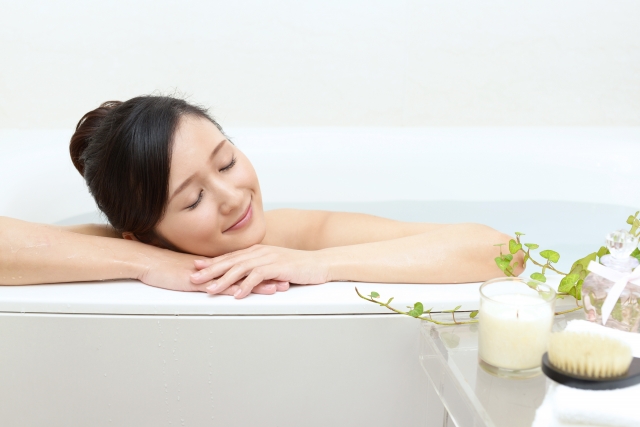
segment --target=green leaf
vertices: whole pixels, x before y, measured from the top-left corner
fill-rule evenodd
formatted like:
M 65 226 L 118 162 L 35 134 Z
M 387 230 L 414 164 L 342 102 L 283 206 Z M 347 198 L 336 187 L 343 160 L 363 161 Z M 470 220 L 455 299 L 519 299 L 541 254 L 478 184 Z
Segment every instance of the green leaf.
M 459 305 L 453 309 L 448 310 L 444 310 L 441 312 L 446 313 L 452 313 L 456 311 L 461 308 L 461 305 Z
M 423 314 L 430 314 L 433 309 L 433 307 L 427 310 L 423 311 Z
M 508 262 L 512 261 L 513 259 L 513 255 L 511 254 L 506 254 L 501 257 Z
M 469 318 L 475 318 L 478 314 L 479 311 L 477 310 L 475 310 L 471 312 L 469 316 L 471 317 Z
M 577 300 L 581 300 L 582 294 L 582 288 L 584 281 L 582 279 L 578 281 L 574 289 L 575 289 L 574 295 L 573 295 Z
M 588 266 L 591 261 L 596 261 L 597 254 L 598 253 L 594 252 L 574 262 L 571 268 L 571 273 L 578 273 L 583 270 L 587 270 L 588 272 Z M 580 267 L 580 269 L 577 268 Z
M 530 243 L 525 243 L 525 246 L 532 250 L 534 250 L 538 248 L 539 248 L 539 246 L 538 244 Z
M 518 252 L 522 247 L 522 245 L 517 243 L 515 240 L 511 239 L 509 242 L 509 250 L 511 254 L 514 254 Z
M 550 291 L 539 291 L 539 295 L 546 299 L 550 299 L 552 294 L 552 292 Z
M 518 232 L 513 233 L 517 236 L 521 236 L 526 234 L 519 232 Z
M 627 220 L 626 223 L 630 225 L 633 225 L 635 220 L 637 219 L 634 216 L 630 215 Z
M 537 272 L 535 272 L 531 274 L 530 278 L 544 283 L 545 281 L 546 283 L 546 279 L 545 275 L 542 274 Z
M 393 301 L 394 297 L 391 297 L 387 302 L 386 304 L 388 305 Z
M 423 304 L 420 302 L 416 302 L 412 308 L 407 314 L 412 317 L 416 318 L 422 315 L 424 310 Z
M 538 288 L 538 282 L 530 281 L 528 281 L 527 284 L 529 287 L 535 290 L 539 289 Z
M 572 288 L 574 288 L 579 279 L 579 275 L 574 273 L 573 274 L 569 274 L 562 279 L 559 285 L 558 290 L 558 291 L 563 292 L 569 293 L 570 292 Z
M 559 253 L 556 252 L 552 250 L 545 250 L 540 252 L 540 256 L 544 258 L 549 260 L 549 261 L 554 263 L 559 261 L 560 257 Z
M 498 266 L 504 273 L 505 269 L 509 267 L 509 262 L 501 258 L 503 257 L 496 257 L 494 260 L 497 266 Z
M 531 257 L 527 254 L 525 254 L 523 261 L 523 267 L 526 267 L 526 264 L 527 262 L 530 258 Z
M 609 254 L 610 253 L 607 247 L 603 246 L 598 250 L 597 255 L 598 259 L 600 259 L 605 255 Z
M 582 265 L 580 264 L 575 264 L 575 262 L 570 271 L 570 273 L 573 273 L 578 274 L 584 271 L 584 269 Z
M 634 257 L 640 261 L 640 251 L 637 247 L 630 255 Z
M 503 243 L 499 244 L 495 244 L 492 246 L 500 247 L 506 245 Z
M 379 298 L 380 296 L 377 292 L 373 291 L 373 293 L 372 291 L 370 295 L 371 297 L 372 298 Z

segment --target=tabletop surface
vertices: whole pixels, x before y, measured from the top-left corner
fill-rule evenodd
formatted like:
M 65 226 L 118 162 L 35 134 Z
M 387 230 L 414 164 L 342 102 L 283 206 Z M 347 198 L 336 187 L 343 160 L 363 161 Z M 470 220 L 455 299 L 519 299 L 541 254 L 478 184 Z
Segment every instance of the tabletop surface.
M 421 348 L 420 360 L 423 368 L 454 423 L 458 426 L 507 427 L 531 427 L 536 410 L 542 402 L 550 382 L 543 374 L 527 379 L 506 379 L 495 376 L 482 369 L 478 363 L 478 329 L 476 324 L 449 326 L 440 326 L 425 322 L 422 327 Z M 556 316 L 553 330 L 563 330 L 569 320 L 584 319 L 584 312 L 580 310 L 572 313 Z M 442 321 L 451 321 L 450 315 L 438 314 L 433 318 Z

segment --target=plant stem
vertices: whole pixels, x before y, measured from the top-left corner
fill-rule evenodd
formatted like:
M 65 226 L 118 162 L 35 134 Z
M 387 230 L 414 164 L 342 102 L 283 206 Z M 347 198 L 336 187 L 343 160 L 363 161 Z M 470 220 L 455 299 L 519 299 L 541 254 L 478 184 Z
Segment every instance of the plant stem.
M 555 315 L 560 315 L 569 313 L 574 312 L 583 308 L 582 306 L 578 306 L 578 307 L 563 311 L 559 312 L 555 312 Z
M 532 261 L 536 266 L 546 268 L 551 270 L 561 275 L 566 276 L 567 276 L 567 273 L 564 273 L 556 269 L 549 263 L 545 264 L 541 264 L 531 257 L 529 248 L 526 252 L 530 261 Z
M 414 318 L 426 321 L 436 324 L 446 326 L 450 326 L 464 324 L 469 324 L 478 323 L 478 320 L 473 320 L 460 322 L 456 321 L 454 316 L 454 322 L 441 322 L 428 317 L 419 316 Z M 357 287 L 355 287 L 356 292 L 361 299 L 375 303 L 388 309 L 398 314 L 408 315 L 406 316 L 414 317 L 409 315 L 408 312 L 401 311 L 396 309 L 392 307 L 388 304 L 383 302 L 374 300 L 374 299 L 363 296 L 359 291 Z

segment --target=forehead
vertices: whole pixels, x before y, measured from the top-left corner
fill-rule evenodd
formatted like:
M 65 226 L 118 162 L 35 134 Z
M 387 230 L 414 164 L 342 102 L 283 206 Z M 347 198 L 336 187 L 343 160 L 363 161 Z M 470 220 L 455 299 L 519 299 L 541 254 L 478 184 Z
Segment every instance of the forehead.
M 195 171 L 194 167 L 207 159 L 212 151 L 225 137 L 216 126 L 207 119 L 190 115 L 185 115 L 180 118 L 174 136 L 171 160 L 171 164 L 170 181 L 191 175 Z

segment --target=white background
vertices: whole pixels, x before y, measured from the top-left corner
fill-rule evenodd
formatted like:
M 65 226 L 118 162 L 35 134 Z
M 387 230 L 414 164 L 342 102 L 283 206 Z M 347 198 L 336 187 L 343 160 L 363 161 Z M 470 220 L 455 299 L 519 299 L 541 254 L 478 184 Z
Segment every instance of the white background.
M 320 1 L 256 0 L 212 1 L 195 0 L 113 1 L 18 1 L 0 0 L 0 129 L 72 128 L 83 114 L 104 101 L 157 92 L 183 94 L 211 108 L 223 126 L 399 126 L 640 125 L 640 1 L 590 0 L 543 1 L 331 0 Z

